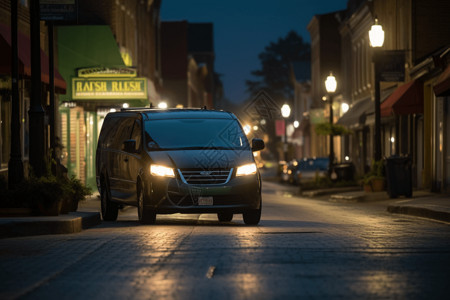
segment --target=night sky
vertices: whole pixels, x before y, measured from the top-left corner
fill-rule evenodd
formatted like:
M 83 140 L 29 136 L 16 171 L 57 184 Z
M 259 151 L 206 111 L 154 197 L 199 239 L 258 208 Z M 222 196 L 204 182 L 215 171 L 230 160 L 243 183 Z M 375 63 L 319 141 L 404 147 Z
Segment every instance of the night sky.
M 235 102 L 239 102 L 247 98 L 245 91 L 245 79 L 251 79 L 250 71 L 260 68 L 258 56 L 270 42 L 275 41 L 280 37 L 284 37 L 290 30 L 296 30 L 309 44 L 310 36 L 306 28 L 314 15 L 328 13 L 334 11 L 346 9 L 347 0 L 226 0 L 162 0 L 161 15 L 162 21 L 186 20 L 190 22 L 212 22 L 214 26 L 215 53 L 216 57 L 215 64 L 216 72 L 223 75 L 222 79 L 225 91 L 225 97 Z

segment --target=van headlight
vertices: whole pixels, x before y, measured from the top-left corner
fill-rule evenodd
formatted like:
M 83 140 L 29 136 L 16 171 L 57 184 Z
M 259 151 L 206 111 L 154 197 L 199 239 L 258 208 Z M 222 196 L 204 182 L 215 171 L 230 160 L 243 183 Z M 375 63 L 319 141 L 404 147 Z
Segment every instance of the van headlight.
M 255 163 L 253 163 L 244 165 L 238 167 L 236 172 L 236 176 L 243 176 L 247 175 L 256 174 L 257 168 Z
M 160 165 L 158 165 L 152 164 L 150 167 L 150 171 L 151 175 L 155 176 L 168 177 L 175 177 L 174 170 L 171 168 Z

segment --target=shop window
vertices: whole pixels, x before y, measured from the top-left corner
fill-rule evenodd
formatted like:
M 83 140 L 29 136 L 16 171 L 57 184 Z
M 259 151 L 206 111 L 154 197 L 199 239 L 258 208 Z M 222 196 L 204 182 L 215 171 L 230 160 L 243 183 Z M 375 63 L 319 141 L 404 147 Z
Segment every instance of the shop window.
M 21 142 L 22 148 L 22 159 L 24 160 L 28 160 L 29 158 L 29 116 L 28 112 L 30 107 L 30 99 L 28 98 L 24 98 L 23 103 L 21 107 L 21 124 L 22 138 Z
M 0 169 L 5 169 L 7 168 L 10 155 L 11 141 L 10 137 L 11 127 L 10 128 L 11 120 L 11 103 L 9 95 L 0 95 L 0 108 L 1 112 L 0 121 L 0 146 L 1 144 L 0 162 L 1 164 Z

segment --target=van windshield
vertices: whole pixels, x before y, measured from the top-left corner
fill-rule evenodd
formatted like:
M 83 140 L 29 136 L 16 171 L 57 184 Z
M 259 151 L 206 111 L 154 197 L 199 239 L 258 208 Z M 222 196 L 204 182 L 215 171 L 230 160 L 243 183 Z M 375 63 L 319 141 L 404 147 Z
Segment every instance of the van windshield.
M 196 149 L 228 149 L 232 150 L 241 149 L 250 149 L 248 141 L 239 124 L 236 120 L 230 119 L 164 119 L 160 120 L 150 120 L 145 122 L 145 139 L 148 150 L 173 150 Z

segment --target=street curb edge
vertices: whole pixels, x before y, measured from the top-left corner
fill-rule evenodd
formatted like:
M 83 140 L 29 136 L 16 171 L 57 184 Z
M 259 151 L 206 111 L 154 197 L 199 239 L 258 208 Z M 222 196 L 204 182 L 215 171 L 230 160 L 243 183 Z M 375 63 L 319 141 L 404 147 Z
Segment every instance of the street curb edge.
M 387 207 L 387 211 L 391 213 L 403 214 L 421 217 L 437 220 L 439 221 L 450 222 L 450 213 L 447 212 L 437 211 L 421 207 L 409 206 L 395 206 L 391 205 Z

